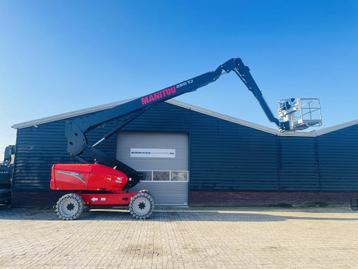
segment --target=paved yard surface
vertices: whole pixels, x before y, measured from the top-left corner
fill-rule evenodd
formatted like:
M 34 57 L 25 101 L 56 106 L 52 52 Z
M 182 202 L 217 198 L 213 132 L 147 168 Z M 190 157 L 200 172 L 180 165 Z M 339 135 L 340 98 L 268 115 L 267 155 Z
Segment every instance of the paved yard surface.
M 134 221 L 126 212 L 110 211 L 93 211 L 81 220 L 68 222 L 57 220 L 55 214 L 50 210 L 18 209 L 0 209 L 0 268 L 170 268 L 326 268 L 358 268 L 358 214 L 344 208 L 320 209 L 285 209 L 265 208 L 245 209 L 239 208 L 230 210 L 226 209 L 167 211 L 156 212 L 151 220 L 143 221 Z

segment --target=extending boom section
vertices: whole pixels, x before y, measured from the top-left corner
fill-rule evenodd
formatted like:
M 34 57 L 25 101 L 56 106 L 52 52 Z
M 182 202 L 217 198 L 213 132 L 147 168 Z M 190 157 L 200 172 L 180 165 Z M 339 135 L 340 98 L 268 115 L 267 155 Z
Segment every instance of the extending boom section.
M 67 148 L 70 155 L 78 157 L 86 151 L 94 159 L 98 162 L 111 167 L 116 167 L 128 174 L 130 178 L 141 178 L 140 173 L 121 162 L 108 156 L 94 147 L 122 128 L 152 106 L 183 94 L 194 91 L 215 81 L 224 73 L 235 72 L 246 86 L 253 94 L 259 103 L 269 120 L 277 125 L 280 130 L 286 130 L 290 127 L 287 122 L 281 122 L 273 115 L 260 90 L 250 73 L 249 68 L 244 64 L 240 58 L 233 58 L 221 65 L 215 70 L 195 77 L 152 93 L 130 101 L 101 112 L 75 119 L 66 123 L 66 135 L 68 144 Z M 106 122 L 119 117 L 128 117 L 124 123 L 109 132 L 92 145 L 88 145 L 86 134 L 88 131 Z
M 143 111 L 156 104 L 186 93 L 194 91 L 215 81 L 224 73 L 228 73 L 234 71 L 240 78 L 247 87 L 255 96 L 269 120 L 277 125 L 280 129 L 285 129 L 285 125 L 278 120 L 272 113 L 255 81 L 251 75 L 248 67 L 244 65 L 240 58 L 233 58 L 221 65 L 215 70 L 187 80 L 125 103 L 112 108 L 90 116 L 87 116 L 67 122 L 66 131 L 66 135 L 68 142 L 68 151 L 72 156 L 76 156 L 82 153 L 87 146 L 87 141 L 85 135 L 87 131 L 96 127 L 107 121 L 136 112 Z M 109 135 L 100 139 L 101 142 L 109 136 Z

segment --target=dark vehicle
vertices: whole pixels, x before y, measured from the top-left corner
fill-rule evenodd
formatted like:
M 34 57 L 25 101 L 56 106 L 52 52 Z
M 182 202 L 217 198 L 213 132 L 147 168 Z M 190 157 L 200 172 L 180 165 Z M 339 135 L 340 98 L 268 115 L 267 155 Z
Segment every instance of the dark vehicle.
M 11 196 L 11 180 L 13 168 L 13 157 L 15 153 L 15 147 L 16 146 L 10 145 L 5 148 L 4 159 L 3 163 L 1 164 L 0 165 L 0 204 L 10 204 Z

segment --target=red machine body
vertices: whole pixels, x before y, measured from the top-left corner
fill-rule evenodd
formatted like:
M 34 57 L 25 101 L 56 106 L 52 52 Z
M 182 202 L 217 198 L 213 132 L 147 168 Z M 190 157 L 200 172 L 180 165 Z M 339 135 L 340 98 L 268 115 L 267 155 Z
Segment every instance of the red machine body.
M 128 181 L 128 177 L 122 172 L 100 164 L 53 164 L 52 170 L 50 186 L 52 190 L 70 190 L 93 191 L 98 191 L 121 192 L 124 188 Z
M 128 177 L 122 172 L 100 164 L 54 164 L 52 168 L 50 186 L 51 190 L 56 190 L 81 191 L 77 194 L 81 196 L 85 204 L 90 205 L 103 205 L 107 206 L 114 205 L 128 205 L 131 198 L 137 193 L 124 191 L 124 188 L 128 181 Z

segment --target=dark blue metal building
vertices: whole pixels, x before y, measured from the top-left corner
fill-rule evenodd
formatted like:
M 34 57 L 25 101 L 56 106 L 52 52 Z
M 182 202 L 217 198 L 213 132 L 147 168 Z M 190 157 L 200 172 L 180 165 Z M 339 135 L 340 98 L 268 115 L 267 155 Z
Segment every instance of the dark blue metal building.
M 347 201 L 351 198 L 358 198 L 358 121 L 344 124 L 334 127 L 306 133 L 282 134 L 275 130 L 173 100 L 160 104 L 149 110 L 127 126 L 123 131 L 129 139 L 130 145 L 124 144 L 119 150 L 118 141 L 122 135 L 112 137 L 99 146 L 102 150 L 115 157 L 122 156 L 119 152 L 134 147 L 152 147 L 143 143 L 146 139 L 138 141 L 130 138 L 130 134 L 158 134 L 157 140 L 149 140 L 159 144 L 172 134 L 181 134 L 187 136 L 187 153 L 182 153 L 186 156 L 188 165 L 184 170 L 188 170 L 187 188 L 177 190 L 184 193 L 189 205 L 203 204 L 208 205 L 224 204 L 229 205 L 296 203 L 307 201 Z M 54 203 L 59 194 L 49 190 L 50 170 L 53 163 L 79 162 L 67 155 L 64 132 L 65 120 L 75 117 L 84 117 L 91 113 L 99 113 L 119 103 L 111 104 L 14 125 L 17 130 L 16 157 L 12 182 L 12 199 L 14 205 L 48 205 Z M 117 119 L 91 131 L 89 138 L 97 138 L 122 120 Z M 156 180 L 154 174 L 169 168 L 162 169 L 153 161 L 154 172 L 150 169 L 151 160 L 140 162 L 136 158 L 134 164 L 143 165 L 143 169 L 152 173 L 152 180 Z M 177 156 L 183 149 L 178 145 Z M 175 196 L 175 190 L 173 186 L 171 196 Z M 168 143 L 162 147 L 171 147 Z

